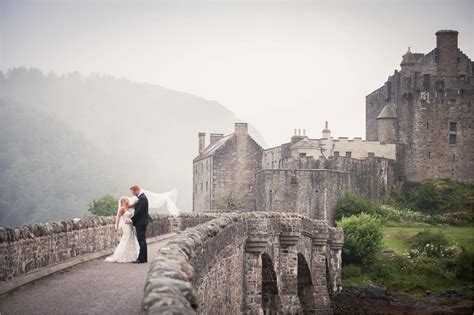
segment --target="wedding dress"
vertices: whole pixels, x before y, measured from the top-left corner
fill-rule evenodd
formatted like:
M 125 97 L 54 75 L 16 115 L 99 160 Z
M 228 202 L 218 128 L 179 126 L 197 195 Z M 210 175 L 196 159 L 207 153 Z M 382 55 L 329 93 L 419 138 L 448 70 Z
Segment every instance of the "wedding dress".
M 124 222 L 132 217 L 132 212 L 133 211 L 129 210 L 124 212 L 120 219 L 119 223 L 119 227 L 121 227 L 122 235 L 120 241 L 113 254 L 105 259 L 105 261 L 110 262 L 116 262 L 123 263 L 132 262 L 136 260 L 138 256 L 139 252 L 139 245 L 136 237 L 134 228 L 132 224 L 127 224 Z
M 122 236 L 117 247 L 112 255 L 106 258 L 105 261 L 110 262 L 118 262 L 123 263 L 135 261 L 137 259 L 139 252 L 139 246 L 134 228 L 132 224 L 127 224 L 124 222 L 130 220 L 133 215 L 133 209 L 124 212 L 119 221 L 119 227 L 122 231 Z M 177 194 L 177 190 L 175 189 L 168 192 L 162 193 L 156 193 L 146 190 L 142 190 L 148 200 L 149 208 L 149 213 L 167 213 L 176 216 L 180 214 L 180 209 L 176 206 Z M 133 196 L 134 197 L 128 197 L 129 204 L 133 204 L 137 201 L 137 197 Z M 118 212 L 121 206 L 119 200 Z

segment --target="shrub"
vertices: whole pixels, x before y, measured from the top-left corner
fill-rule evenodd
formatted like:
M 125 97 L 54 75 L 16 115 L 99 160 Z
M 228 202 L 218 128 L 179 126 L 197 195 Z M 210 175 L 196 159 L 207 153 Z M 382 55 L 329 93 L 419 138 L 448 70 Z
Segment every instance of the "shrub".
M 402 196 L 403 203 L 410 208 L 432 215 L 432 216 L 437 213 L 448 213 L 452 212 L 467 213 L 473 213 L 474 207 L 474 186 L 455 181 L 448 179 L 437 179 L 428 181 L 416 186 Z M 473 217 L 465 214 L 463 214 L 462 220 L 466 220 L 472 222 Z
M 348 278 L 361 276 L 362 272 L 361 268 L 359 266 L 353 265 L 352 264 L 350 265 L 344 266 L 342 269 L 342 278 L 344 279 Z
M 343 217 L 347 217 L 359 214 L 363 212 L 373 212 L 373 205 L 367 200 L 360 196 L 351 193 L 347 193 L 344 197 L 337 202 L 336 207 L 336 220 L 340 220 Z
M 443 257 L 448 246 L 448 241 L 444 235 L 444 234 L 440 232 L 434 233 L 427 229 L 418 233 L 413 239 L 411 247 L 412 251 L 410 253 L 414 256 L 438 257 Z
M 442 203 L 442 199 L 440 194 L 435 184 L 431 182 L 426 182 L 412 190 L 409 196 L 409 199 L 412 206 L 422 212 L 433 216 L 439 212 L 441 208 Z
M 473 281 L 474 279 L 473 270 L 474 252 L 470 251 L 468 251 L 464 248 L 463 247 L 461 254 L 456 257 L 455 264 L 455 268 L 454 266 L 456 276 L 458 279 L 468 281 Z
M 346 264 L 369 265 L 374 261 L 376 255 L 380 249 L 382 244 L 383 233 L 381 221 L 377 218 L 367 213 L 362 213 L 355 216 L 341 218 L 337 223 L 338 226 L 343 228 L 345 237 L 343 252 L 343 263 Z
M 89 212 L 97 216 L 104 216 L 115 215 L 117 211 L 118 201 L 118 199 L 111 195 L 106 195 L 97 200 L 93 200 L 89 206 Z

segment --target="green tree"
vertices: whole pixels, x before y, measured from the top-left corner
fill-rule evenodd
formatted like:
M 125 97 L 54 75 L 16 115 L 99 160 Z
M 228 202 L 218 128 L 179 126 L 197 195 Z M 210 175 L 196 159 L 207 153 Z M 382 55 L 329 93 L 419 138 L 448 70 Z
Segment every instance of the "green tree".
M 115 215 L 117 210 L 118 200 L 118 199 L 111 195 L 106 195 L 97 200 L 93 200 L 89 206 L 89 212 L 97 216 L 106 216 Z
M 366 213 L 361 213 L 357 215 L 343 218 L 337 222 L 337 226 L 343 228 L 344 232 L 343 263 L 346 264 L 352 264 L 366 266 L 372 264 L 376 256 L 382 245 L 383 233 L 383 227 L 381 222 L 378 218 Z
M 337 202 L 336 207 L 336 215 L 335 220 L 339 220 L 343 217 L 347 217 L 359 214 L 363 212 L 372 212 L 373 205 L 369 201 L 365 199 L 360 196 L 350 193 L 346 193 L 344 197 Z
M 435 184 L 431 182 L 427 182 L 414 189 L 411 194 L 411 201 L 415 208 L 422 212 L 433 216 L 439 212 L 441 208 L 442 203 L 442 199 L 440 194 Z

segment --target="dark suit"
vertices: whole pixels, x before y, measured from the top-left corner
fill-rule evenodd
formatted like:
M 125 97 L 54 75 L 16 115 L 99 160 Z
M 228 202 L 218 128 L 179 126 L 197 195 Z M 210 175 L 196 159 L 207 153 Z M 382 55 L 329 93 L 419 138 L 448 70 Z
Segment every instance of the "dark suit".
M 133 216 L 131 219 L 136 229 L 136 233 L 138 242 L 140 247 L 139 255 L 137 259 L 138 261 L 142 261 L 147 262 L 147 255 L 146 232 L 146 228 L 149 223 L 148 200 L 143 192 L 138 198 L 137 202 L 135 204 L 135 211 Z

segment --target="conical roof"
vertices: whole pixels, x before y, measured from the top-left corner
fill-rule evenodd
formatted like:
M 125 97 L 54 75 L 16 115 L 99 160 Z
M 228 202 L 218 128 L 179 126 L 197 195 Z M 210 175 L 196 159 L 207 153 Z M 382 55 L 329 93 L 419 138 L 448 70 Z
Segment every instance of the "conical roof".
M 402 56 L 402 61 L 400 65 L 403 66 L 410 66 L 415 64 L 416 63 L 416 59 L 413 53 L 411 52 L 410 47 L 408 47 L 408 51 Z
M 377 117 L 377 119 L 394 119 L 398 118 L 396 111 L 395 105 L 392 103 L 386 105 L 385 106 Z

